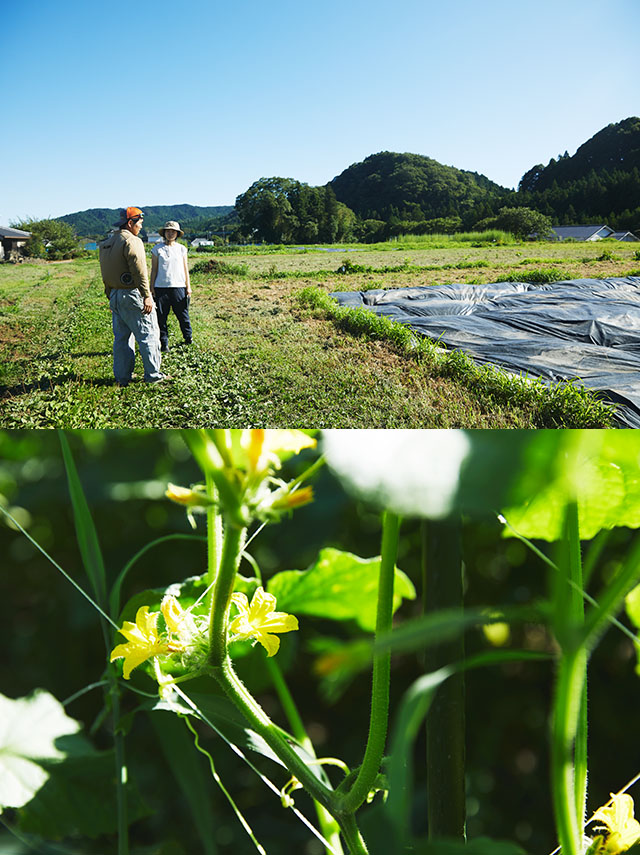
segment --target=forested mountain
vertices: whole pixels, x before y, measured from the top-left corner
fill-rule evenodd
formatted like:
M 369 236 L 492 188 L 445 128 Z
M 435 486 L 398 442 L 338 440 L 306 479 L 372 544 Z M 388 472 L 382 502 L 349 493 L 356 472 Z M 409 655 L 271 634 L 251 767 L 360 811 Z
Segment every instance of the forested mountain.
M 608 125 L 577 149 L 573 157 L 566 154 L 550 161 L 547 165 L 537 164 L 522 177 L 517 194 L 512 194 L 516 204 L 532 207 L 552 217 L 555 224 L 574 224 L 588 222 L 605 222 L 612 227 L 637 231 L 640 227 L 640 118 L 632 117 L 615 124 Z
M 338 200 L 344 203 L 363 219 L 383 220 L 388 222 L 394 219 L 413 221 L 430 220 L 436 218 L 459 217 L 465 221 L 473 210 L 477 220 L 493 212 L 494 204 L 506 195 L 509 191 L 480 174 L 456 169 L 419 154 L 383 152 L 369 156 L 359 163 L 353 164 L 330 182 Z
M 358 240 L 366 242 L 384 239 L 402 233 L 452 232 L 473 229 L 478 223 L 491 221 L 502 208 L 529 208 L 550 218 L 554 225 L 602 222 L 616 228 L 640 232 L 640 118 L 632 117 L 600 130 L 571 156 L 566 153 L 545 166 L 539 163 L 522 176 L 517 192 L 504 188 L 479 173 L 460 170 L 419 154 L 380 152 L 350 166 L 326 185 L 315 188 L 291 178 L 262 178 L 237 197 L 235 206 L 202 207 L 186 205 L 144 207 L 146 231 L 155 231 L 169 219 L 178 220 L 188 234 L 195 236 L 224 230 L 236 240 L 306 243 Z M 101 208 L 71 214 L 58 218 L 74 226 L 80 236 L 105 235 L 117 218 L 117 210 Z
M 197 206 L 186 204 L 141 207 L 145 214 L 145 230 L 154 232 L 170 220 L 178 221 L 185 231 L 202 229 L 212 231 L 225 220 L 235 222 L 235 210 L 233 206 Z M 72 225 L 80 237 L 106 235 L 118 218 L 118 208 L 95 208 L 62 216 L 57 219 Z

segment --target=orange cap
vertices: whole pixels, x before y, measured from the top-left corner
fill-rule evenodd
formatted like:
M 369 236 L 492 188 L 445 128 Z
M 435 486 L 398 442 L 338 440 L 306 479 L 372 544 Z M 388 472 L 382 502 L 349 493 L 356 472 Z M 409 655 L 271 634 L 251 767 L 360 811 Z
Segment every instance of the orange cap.
M 126 220 L 133 219 L 138 217 L 143 216 L 142 210 L 137 207 L 128 207 L 126 210 Z

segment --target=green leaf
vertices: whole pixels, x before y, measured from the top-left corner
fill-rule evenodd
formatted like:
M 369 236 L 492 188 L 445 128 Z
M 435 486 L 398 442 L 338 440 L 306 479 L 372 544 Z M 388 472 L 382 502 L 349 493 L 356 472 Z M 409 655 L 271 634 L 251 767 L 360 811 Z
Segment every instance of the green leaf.
M 547 474 L 546 483 L 505 508 L 503 512 L 509 523 L 522 535 L 551 541 L 560 539 L 566 506 L 577 499 L 581 540 L 592 539 L 601 530 L 617 526 L 640 527 L 640 480 L 639 476 L 640 438 L 636 431 L 562 431 L 563 437 L 554 439 L 555 455 L 547 456 Z M 546 449 L 553 451 L 553 444 Z
M 627 595 L 625 600 L 626 610 L 630 619 L 636 627 L 640 628 L 640 585 L 636 585 Z
M 46 783 L 29 803 L 21 809 L 19 816 L 19 827 L 24 832 L 37 834 L 46 839 L 59 840 L 68 836 L 79 836 L 93 838 L 117 831 L 116 789 L 114 785 L 115 761 L 113 752 L 97 752 L 92 749 L 87 753 L 68 757 L 62 762 L 46 761 L 49 777 Z M 143 803 L 134 784 L 128 783 L 125 789 L 128 804 L 127 810 L 130 821 L 149 815 L 150 811 Z
M 176 700 L 156 702 L 153 706 L 145 704 L 140 708 L 171 711 L 180 715 L 194 715 L 201 719 L 205 724 L 210 723 L 226 741 L 241 748 L 257 753 L 283 767 L 282 762 L 272 750 L 263 738 L 249 727 L 244 717 L 227 698 L 216 694 L 190 691 L 185 693 L 198 709 L 198 713 L 185 702 Z M 291 746 L 310 767 L 316 776 L 324 783 L 329 783 L 325 771 L 321 766 L 313 764 L 314 759 L 290 734 L 280 731 L 285 734 Z
M 28 803 L 49 778 L 49 772 L 43 764 L 48 760 L 62 760 L 67 754 L 58 743 L 59 738 L 77 732 L 81 724 L 67 716 L 62 706 L 54 696 L 42 690 L 37 690 L 28 697 L 13 700 L 0 694 L 0 720 L 2 727 L 0 738 L 0 810 L 9 807 L 18 808 Z
M 269 579 L 267 590 L 277 598 L 277 609 L 298 615 L 303 614 L 336 620 L 355 620 L 364 631 L 375 630 L 380 557 L 362 559 L 355 555 L 332 548 L 321 550 L 315 563 L 304 571 L 284 571 Z M 400 606 L 403 598 L 414 599 L 416 595 L 414 586 L 405 573 L 395 568 L 394 611 Z
M 102 554 L 96 530 L 77 471 L 67 439 L 63 431 L 58 431 L 60 440 L 73 510 L 78 543 L 85 570 L 90 580 L 94 594 L 99 605 L 104 607 L 106 602 L 106 576 Z
M 541 620 L 542 616 L 541 612 L 531 607 L 515 607 L 498 610 L 480 607 L 465 609 L 445 609 L 406 621 L 399 627 L 376 641 L 376 649 L 380 650 L 407 651 L 419 649 L 425 646 L 441 644 L 454 640 L 471 628 L 497 623 Z
M 150 719 L 158 737 L 158 741 L 177 782 L 178 786 L 188 803 L 202 843 L 203 852 L 207 855 L 216 855 L 217 849 L 214 840 L 214 825 L 209 782 L 208 776 L 203 773 L 202 762 L 193 748 L 193 742 L 184 725 L 175 715 L 165 715 L 153 714 Z

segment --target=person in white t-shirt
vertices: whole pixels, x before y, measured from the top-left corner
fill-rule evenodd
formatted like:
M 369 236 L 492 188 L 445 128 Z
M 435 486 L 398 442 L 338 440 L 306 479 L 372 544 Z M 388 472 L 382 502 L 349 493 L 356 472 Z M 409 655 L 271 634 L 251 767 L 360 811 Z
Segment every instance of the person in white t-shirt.
M 171 309 L 177 317 L 185 344 L 192 344 L 192 329 L 189 316 L 189 308 L 191 289 L 187 257 L 187 248 L 176 240 L 184 233 L 176 221 L 169 221 L 158 231 L 164 239 L 152 248 L 152 264 L 150 282 L 151 289 L 155 297 L 157 314 L 160 331 L 161 352 L 169 351 L 169 340 L 167 322 Z

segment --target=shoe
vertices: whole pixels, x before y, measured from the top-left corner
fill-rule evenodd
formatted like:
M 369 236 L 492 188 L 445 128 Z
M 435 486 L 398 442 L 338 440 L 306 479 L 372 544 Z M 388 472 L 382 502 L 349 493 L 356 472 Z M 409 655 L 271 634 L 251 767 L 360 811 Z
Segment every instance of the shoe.
M 168 353 L 170 350 L 170 348 L 168 344 L 164 346 L 161 346 L 161 353 Z
M 168 375 L 164 374 L 161 375 L 161 376 L 153 380 L 144 381 L 150 385 L 154 385 L 161 382 L 167 381 L 172 379 L 172 377 Z
M 185 339 L 184 342 L 185 345 L 192 345 L 193 342 L 192 339 Z

